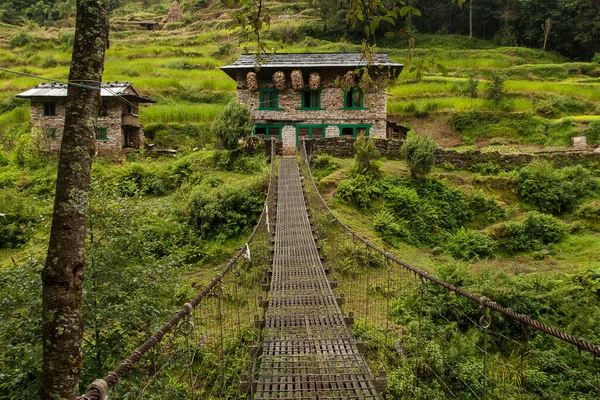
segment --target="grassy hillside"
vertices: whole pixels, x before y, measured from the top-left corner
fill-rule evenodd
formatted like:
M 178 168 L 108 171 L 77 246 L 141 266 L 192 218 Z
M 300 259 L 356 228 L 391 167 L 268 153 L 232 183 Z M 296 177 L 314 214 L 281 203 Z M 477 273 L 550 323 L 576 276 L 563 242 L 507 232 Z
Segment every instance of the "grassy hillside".
M 140 339 L 160 320 L 214 274 L 219 264 L 246 236 L 264 196 L 265 158 L 259 155 L 225 156 L 211 149 L 214 139 L 209 127 L 216 116 L 235 95 L 235 83 L 218 69 L 236 58 L 250 39 L 228 29 L 233 9 L 211 0 L 185 13 L 183 22 L 167 24 L 159 31 L 140 30 L 131 22 L 164 19 L 170 2 L 128 2 L 114 12 L 104 80 L 131 81 L 140 93 L 155 98 L 158 103 L 142 107 L 140 115 L 148 141 L 160 147 L 181 149 L 177 155 L 152 160 L 144 152 L 121 159 L 96 160 L 94 167 L 89 229 L 103 239 L 89 242 L 89 281 L 108 279 L 119 303 L 127 300 L 129 309 L 148 308 L 145 322 L 130 334 Z M 587 134 L 589 143 L 600 144 L 600 67 L 595 63 L 574 63 L 557 54 L 524 48 L 500 47 L 478 39 L 470 48 L 466 37 L 449 35 L 416 35 L 415 64 L 431 70 L 420 79 L 408 67 L 388 93 L 388 116 L 420 132 L 432 134 L 443 146 L 461 147 L 503 144 L 526 151 L 544 146 L 563 147 L 569 145 L 571 135 Z M 40 366 L 39 309 L 40 272 L 47 243 L 57 160 L 41 155 L 30 135 L 29 104 L 14 97 L 44 79 L 66 81 L 73 37 L 72 19 L 46 28 L 0 24 L 0 67 L 21 73 L 0 72 L 0 205 L 0 212 L 11 219 L 1 226 L 0 291 L 9 294 L 0 300 L 0 343 L 10 343 L 9 349 L 0 351 L 0 398 L 19 398 L 36 393 Z M 586 193 L 586 198 L 558 217 L 565 236 L 545 247 L 520 251 L 494 248 L 491 258 L 473 258 L 466 262 L 441 245 L 443 236 L 430 243 L 420 239 L 388 242 L 404 260 L 431 271 L 459 267 L 481 278 L 490 278 L 489 270 L 533 277 L 534 273 L 559 273 L 530 293 L 533 302 L 543 289 L 561 287 L 566 272 L 569 294 L 580 290 L 593 297 L 597 288 L 600 247 L 598 236 L 598 195 Z M 467 216 L 445 233 L 454 238 L 459 228 L 490 233 L 503 223 L 524 221 L 527 213 L 537 209 L 515 195 L 516 172 L 490 175 L 490 169 L 466 172 L 439 168 L 434 173 L 435 190 L 467 198 Z M 262 33 L 268 47 L 280 52 L 336 52 L 361 50 L 342 32 L 325 34 L 315 12 L 305 3 L 270 1 L 271 25 Z M 333 196 L 335 187 L 347 178 L 352 160 L 333 160 L 334 167 L 321 173 L 328 198 L 343 218 L 366 236 L 382 243 L 383 235 L 375 227 L 378 208 L 388 200 L 376 197 L 366 211 Z M 123 326 L 134 324 L 121 314 L 105 320 L 86 320 L 86 326 L 97 324 L 113 351 L 97 364 L 86 360 L 84 382 L 101 375 L 138 342 L 123 340 Z M 386 178 L 412 195 L 420 189 L 407 182 L 405 163 L 386 161 L 382 169 Z M 408 53 L 405 40 L 384 39 L 379 48 L 397 62 L 404 62 Z M 145 277 L 140 284 L 159 295 L 151 299 L 141 293 L 128 297 L 126 284 L 133 274 Z M 497 73 L 504 78 L 502 89 L 489 97 L 487 88 Z M 86 343 L 86 353 L 91 353 L 104 343 Z M 507 290 L 515 281 L 499 276 Z M 443 76 L 435 67 L 439 62 L 449 71 Z M 447 216 L 436 208 L 432 219 Z M 442 200 L 434 199 L 429 206 L 438 207 Z M 590 316 L 598 315 L 595 302 Z M 86 297 L 96 292 L 88 287 Z M 560 295 L 551 294 L 554 302 Z

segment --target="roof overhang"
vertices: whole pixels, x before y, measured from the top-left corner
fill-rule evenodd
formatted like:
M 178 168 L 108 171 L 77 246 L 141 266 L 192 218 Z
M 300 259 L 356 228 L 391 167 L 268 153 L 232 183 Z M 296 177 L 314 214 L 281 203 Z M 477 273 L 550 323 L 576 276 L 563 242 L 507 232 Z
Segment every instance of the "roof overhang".
M 405 65 L 392 62 L 385 53 L 378 53 L 374 55 L 371 63 L 364 57 L 362 53 L 295 53 L 293 54 L 276 54 L 267 56 L 263 55 L 258 60 L 255 55 L 242 55 L 232 64 L 219 68 L 222 70 L 235 81 L 238 73 L 244 73 L 260 71 L 270 71 L 280 70 L 285 72 L 297 69 L 303 71 L 313 71 L 316 69 L 326 69 L 337 72 L 341 75 L 351 70 L 367 67 L 371 73 L 385 73 L 397 78 Z

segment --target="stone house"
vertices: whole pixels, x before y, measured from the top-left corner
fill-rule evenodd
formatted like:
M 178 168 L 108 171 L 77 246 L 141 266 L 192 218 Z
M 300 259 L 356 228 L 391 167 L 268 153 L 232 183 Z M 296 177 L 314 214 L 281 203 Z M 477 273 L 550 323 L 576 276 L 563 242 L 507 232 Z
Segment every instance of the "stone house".
M 237 82 L 237 99 L 250 108 L 255 125 L 254 133 L 267 137 L 276 137 L 283 141 L 284 152 L 293 153 L 301 138 L 310 138 L 350 136 L 354 137 L 361 133 L 375 137 L 386 138 L 391 134 L 387 122 L 387 103 L 385 83 L 379 83 L 374 91 L 364 92 L 357 86 L 361 75 L 346 74 L 350 71 L 354 71 L 367 67 L 372 78 L 383 73 L 393 79 L 397 78 L 403 68 L 402 64 L 392 62 L 386 54 L 376 53 L 370 66 L 361 53 L 336 53 L 310 54 L 276 54 L 262 57 L 258 69 L 255 55 L 242 55 L 232 64 L 220 68 Z M 351 82 L 345 91 L 334 82 L 338 79 L 347 79 Z
M 139 122 L 139 103 L 156 103 L 153 99 L 139 95 L 130 82 L 108 82 L 102 84 L 101 93 L 102 105 L 98 113 L 95 136 L 97 152 L 101 154 L 120 152 L 130 149 L 140 149 L 144 143 L 144 136 L 142 128 Z M 30 98 L 32 127 L 42 131 L 42 135 L 45 139 L 45 146 L 48 151 L 59 151 L 64 128 L 67 92 L 67 84 L 51 82 L 53 83 L 42 83 L 27 91 L 17 95 L 17 97 Z

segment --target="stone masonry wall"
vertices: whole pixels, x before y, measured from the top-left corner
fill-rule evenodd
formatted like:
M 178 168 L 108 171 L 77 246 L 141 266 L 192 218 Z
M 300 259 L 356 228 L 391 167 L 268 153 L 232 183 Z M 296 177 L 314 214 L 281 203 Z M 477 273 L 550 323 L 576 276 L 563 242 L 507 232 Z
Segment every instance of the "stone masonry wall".
M 366 109 L 344 110 L 344 91 L 334 85 L 335 76 L 326 72 L 321 72 L 321 87 L 320 102 L 321 110 L 308 110 L 300 109 L 302 92 L 294 90 L 291 86 L 289 74 L 286 75 L 287 85 L 286 89 L 278 92 L 278 110 L 259 110 L 259 91 L 250 91 L 245 84 L 245 77 L 240 75 L 237 80 L 238 89 L 237 94 L 239 101 L 247 105 L 251 109 L 254 122 L 258 124 L 282 124 L 286 127 L 291 127 L 295 130 L 295 125 L 326 125 L 326 137 L 340 136 L 340 129 L 335 125 L 370 125 L 369 134 L 373 137 L 386 137 L 386 111 L 387 101 L 385 88 L 379 88 L 376 92 L 364 94 L 363 104 Z M 274 88 L 273 84 L 263 84 L 258 89 Z M 291 144 L 286 141 L 283 146 L 287 148 Z M 267 75 L 265 80 L 269 80 Z
M 37 101 L 31 100 L 31 122 L 33 129 L 38 132 L 33 132 L 35 137 L 41 138 L 44 142 L 44 146 L 48 151 L 55 152 L 59 151 L 63 135 L 66 103 L 64 102 L 57 102 L 56 107 L 56 116 L 43 116 L 43 101 Z M 56 129 L 56 138 L 54 139 L 48 137 L 48 130 L 51 128 Z
M 282 132 L 283 154 L 289 155 L 291 154 L 295 154 L 296 146 L 296 130 L 294 126 L 283 126 Z
M 48 101 L 56 101 L 56 116 L 43 116 L 44 100 L 31 100 L 31 122 L 33 127 L 38 130 L 38 137 L 44 139 L 44 146 L 48 151 L 55 152 L 59 151 L 63 135 L 66 106 L 66 100 L 58 101 L 49 98 Z M 107 127 L 107 140 L 96 140 L 96 148 L 99 154 L 107 154 L 121 151 L 124 146 L 124 137 L 122 127 L 122 115 L 124 111 L 124 105 L 118 100 L 109 100 L 107 103 L 107 116 L 99 116 L 96 123 L 96 127 Z M 136 137 L 131 136 L 130 143 L 136 148 L 142 147 L 144 138 L 143 132 L 140 128 Z M 48 128 L 56 129 L 56 139 L 48 138 Z
M 537 159 L 548 160 L 557 168 L 573 165 L 580 165 L 591 167 L 600 168 L 600 153 L 595 153 L 592 151 L 569 151 L 505 154 L 494 152 L 488 152 L 484 153 L 478 150 L 461 152 L 439 149 L 435 152 L 436 164 L 441 165 L 448 164 L 453 166 L 458 169 L 467 170 L 477 164 L 493 163 L 498 165 L 503 170 L 510 170 L 519 168 Z
M 600 154 L 592 151 L 573 151 L 501 154 L 497 152 L 482 152 L 477 150 L 473 151 L 460 152 L 438 148 L 435 153 L 436 165 L 450 164 L 458 169 L 467 170 L 474 165 L 491 162 L 499 165 L 501 169 L 506 170 L 516 169 L 531 162 L 536 159 L 542 159 L 550 161 L 556 167 L 562 167 L 572 165 L 581 165 L 600 169 Z M 327 154 L 342 158 L 353 158 L 355 153 L 354 146 L 355 139 L 347 137 L 316 139 L 307 147 L 307 152 L 314 155 Z M 400 147 L 404 142 L 385 139 L 376 139 L 375 143 L 382 156 L 391 159 L 400 159 Z
M 124 142 L 123 134 L 121 126 L 122 120 L 122 106 L 120 101 L 117 100 L 107 101 L 107 116 L 100 116 L 97 118 L 96 127 L 107 127 L 107 140 L 96 140 L 96 147 L 99 154 L 101 154 L 119 151 L 123 148 Z
M 62 139 L 65 122 L 66 100 L 56 102 L 56 116 L 44 116 L 44 100 L 31 100 L 31 123 L 34 128 L 39 130 L 39 136 L 45 139 L 45 148 L 49 151 L 55 152 L 59 150 Z M 108 116 L 103 117 L 99 116 L 95 126 L 100 127 L 106 127 L 108 140 L 96 140 L 96 148 L 99 154 L 120 151 L 123 147 L 123 133 L 121 127 L 121 120 L 122 108 L 119 101 L 109 101 L 107 105 Z M 56 139 L 47 138 L 48 128 L 52 128 L 56 129 Z
M 335 137 L 337 138 L 313 139 L 311 142 L 312 154 L 316 155 L 321 154 L 327 154 L 341 158 L 353 158 L 355 153 L 354 144 L 356 139 L 349 137 Z M 391 159 L 400 159 L 400 149 L 403 143 L 402 141 L 398 141 L 378 138 L 373 138 L 376 146 L 382 156 Z M 306 152 L 309 152 L 308 147 Z

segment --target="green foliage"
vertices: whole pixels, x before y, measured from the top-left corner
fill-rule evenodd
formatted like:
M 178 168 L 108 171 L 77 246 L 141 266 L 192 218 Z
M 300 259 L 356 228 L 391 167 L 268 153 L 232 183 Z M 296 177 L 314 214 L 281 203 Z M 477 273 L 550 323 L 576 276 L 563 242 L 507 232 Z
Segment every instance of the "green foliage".
M 0 290 L 3 294 L 0 298 L 0 340 L 3 344 L 0 349 L 0 398 L 14 400 L 39 397 L 39 390 L 41 371 L 42 350 L 41 335 L 41 318 L 42 314 L 41 295 L 41 273 L 43 265 L 43 258 L 31 256 L 16 264 L 0 268 Z
M 352 171 L 353 175 L 363 175 L 374 176 L 378 175 L 380 166 L 377 164 L 380 154 L 375 145 L 374 140 L 366 136 L 360 135 L 357 138 L 354 144 L 355 154 L 355 163 Z
M 494 239 L 480 232 L 463 228 L 461 228 L 456 232 L 450 236 L 443 246 L 444 250 L 456 258 L 468 261 L 470 260 L 491 257 L 497 246 L 497 245 Z
M 499 241 L 501 246 L 512 253 L 534 250 L 539 250 L 544 246 L 553 243 L 557 243 L 564 237 L 568 230 L 566 225 L 558 219 L 550 215 L 537 212 L 538 211 L 531 211 L 526 214 L 525 218 L 521 221 L 511 221 L 506 223 L 495 231 L 495 235 Z
M 470 73 L 468 78 L 465 84 L 459 86 L 458 91 L 460 95 L 474 99 L 479 97 L 479 80 L 475 73 Z
M 469 169 L 470 172 L 477 173 L 483 175 L 496 175 L 501 172 L 500 166 L 492 161 L 489 161 L 485 163 L 479 163 L 472 165 Z
M 20 246 L 26 243 L 33 233 L 32 223 L 35 219 L 35 208 L 32 203 L 26 198 L 6 189 L 0 189 L 0 249 L 12 248 Z
M 517 193 L 520 198 L 536 206 L 540 211 L 555 214 L 559 214 L 569 210 L 585 197 L 590 195 L 598 190 L 598 184 L 589 171 L 581 166 L 568 167 L 561 169 L 556 169 L 547 161 L 536 161 L 524 167 L 519 172 L 516 179 Z
M 134 162 L 127 164 L 116 172 L 113 186 L 121 196 L 131 197 L 144 194 L 163 195 L 166 191 L 166 180 L 165 171 L 158 171 L 149 168 L 143 164 Z
M 383 209 L 375 214 L 373 224 L 375 231 L 381 234 L 382 237 L 386 242 L 394 244 L 400 241 L 405 241 L 410 239 L 410 233 L 406 227 L 402 220 L 398 220 L 394 214 L 394 213 L 387 209 Z
M 378 216 L 376 230 L 380 232 L 387 240 L 393 236 L 393 232 L 397 232 L 400 239 L 410 244 L 421 246 L 434 246 L 444 241 L 448 233 L 453 233 L 472 217 L 472 213 L 469 207 L 467 199 L 461 191 L 447 187 L 436 181 L 423 181 L 405 180 L 389 177 L 379 182 L 379 190 L 384 201 L 387 212 Z M 394 220 L 390 219 L 389 213 L 393 214 Z
M 593 105 L 573 98 L 574 97 L 559 95 L 551 95 L 536 102 L 535 107 L 536 113 L 548 118 L 570 115 L 577 115 L 584 114 L 588 112 L 593 112 Z
M 188 205 L 189 211 L 189 221 L 203 239 L 215 239 L 221 242 L 231 237 L 237 236 L 248 232 L 248 228 L 251 227 L 261 213 L 266 191 L 266 181 L 262 179 L 245 186 L 221 186 L 218 191 L 210 190 L 202 186 L 198 187 L 192 194 Z
M 312 160 L 313 165 L 311 171 L 314 178 L 318 181 L 324 177 L 329 175 L 339 167 L 333 160 L 331 156 L 324 154 L 319 154 L 316 158 Z
M 214 142 L 214 137 L 211 132 L 209 123 L 190 123 L 186 124 L 178 123 L 149 123 L 144 126 L 144 132 L 147 140 L 151 141 L 159 148 L 173 149 L 203 147 L 210 143 Z
M 379 192 L 376 183 L 376 178 L 371 175 L 365 175 L 357 174 L 351 178 L 342 181 L 338 184 L 335 196 L 340 199 L 353 204 L 361 208 L 368 208 L 373 200 L 378 196 Z
M 486 87 L 485 92 L 485 97 L 488 99 L 493 101 L 496 106 L 497 106 L 504 100 L 505 96 L 504 82 L 505 80 L 504 76 L 494 71 L 491 74 L 490 79 Z
M 574 215 L 579 218 L 596 219 L 600 218 L 600 200 L 594 199 L 596 200 L 591 200 L 581 205 L 574 210 Z
M 587 143 L 590 144 L 600 144 L 600 121 L 591 121 L 588 126 L 583 130 L 582 135 L 586 136 Z
M 265 154 L 259 150 L 255 155 L 249 155 L 240 151 L 229 151 L 226 150 L 222 151 L 216 151 L 214 154 L 214 164 L 217 169 L 225 171 L 231 171 L 239 173 L 254 173 L 263 170 L 266 165 L 267 161 Z M 262 145 L 262 141 L 258 143 Z
M 251 115 L 250 111 L 247 106 L 237 102 L 238 101 L 233 101 L 228 103 L 223 112 L 217 118 L 213 124 L 212 129 L 213 133 L 221 142 L 224 148 L 228 150 L 232 150 L 237 148 L 239 139 L 247 136 L 250 132 L 252 126 Z
M 407 161 L 412 177 L 424 178 L 432 169 L 435 163 L 434 153 L 437 148 L 437 145 L 433 139 L 428 135 L 411 135 L 402 146 L 401 151 L 402 156 Z
M 29 44 L 34 40 L 33 36 L 25 31 L 21 30 L 19 32 L 14 35 L 10 38 L 9 43 L 10 48 L 23 47 L 27 46 Z
M 468 199 L 469 209 L 476 215 L 481 215 L 484 222 L 487 223 L 493 223 L 510 218 L 512 212 L 510 208 L 499 204 L 497 200 L 489 197 L 481 190 L 473 190 L 468 195 Z
M 579 129 L 575 123 L 567 118 L 568 119 L 564 119 L 551 122 L 548 126 L 548 133 L 547 131 L 548 138 L 545 143 L 546 145 L 563 146 L 567 146 L 571 144 L 571 138 L 580 135 Z
M 398 326 L 402 326 L 402 334 L 390 349 L 381 344 L 370 351 L 384 360 L 388 374 L 388 389 L 392 398 L 407 398 L 416 394 L 416 398 L 445 399 L 449 390 L 455 393 L 482 393 L 481 376 L 481 356 L 482 334 L 477 322 L 481 316 L 481 309 L 478 304 L 435 285 L 427 285 L 424 296 L 416 284 L 403 291 L 391 304 L 391 317 Z M 436 276 L 446 282 L 491 299 L 518 312 L 570 332 L 577 332 L 577 336 L 597 341 L 599 333 L 595 321 L 600 315 L 600 309 L 596 293 L 600 271 L 592 268 L 561 276 L 532 274 L 514 276 L 497 270 L 486 270 L 476 275 L 463 263 L 448 263 L 436 270 Z M 560 398 L 578 397 L 587 398 L 595 396 L 595 389 L 589 385 L 580 385 L 582 376 L 594 376 L 593 362 L 580 362 L 581 358 L 575 348 L 534 330 L 528 330 L 527 350 L 538 356 L 525 356 L 526 363 L 522 364 L 521 323 L 494 313 L 492 317 L 495 335 L 488 335 L 487 351 L 495 361 L 493 365 L 503 364 L 501 371 L 488 368 L 488 391 L 500 397 L 543 397 L 549 393 Z M 521 364 L 527 377 L 527 386 L 521 386 Z M 413 375 L 415 371 L 427 371 L 416 380 Z M 501 386 L 501 391 L 495 392 L 490 387 Z

